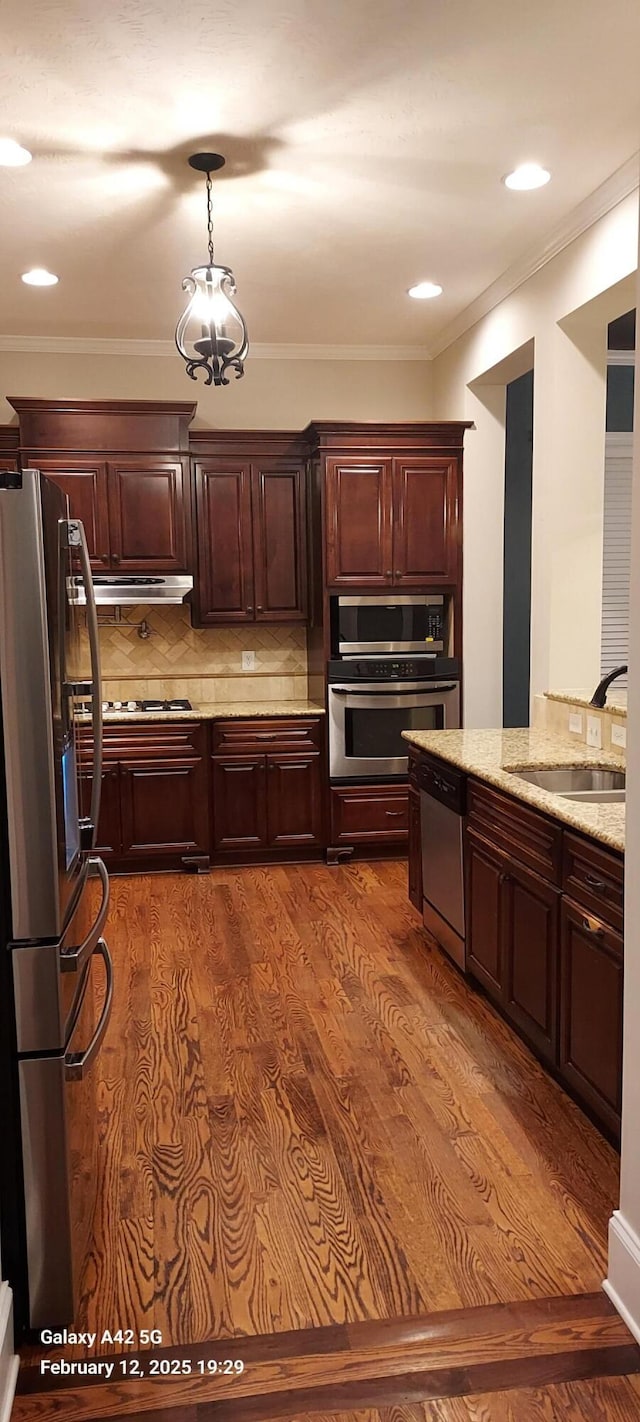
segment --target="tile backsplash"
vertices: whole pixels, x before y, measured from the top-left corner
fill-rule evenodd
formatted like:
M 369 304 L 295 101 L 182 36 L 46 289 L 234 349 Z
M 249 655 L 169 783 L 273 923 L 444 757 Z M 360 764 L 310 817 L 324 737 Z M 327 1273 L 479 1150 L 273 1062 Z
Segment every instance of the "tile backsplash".
M 620 757 L 625 758 L 627 721 L 625 709 L 613 706 L 602 709 L 595 708 L 576 696 L 575 700 L 570 699 L 570 693 L 548 693 L 535 696 L 532 723 L 535 728 L 547 730 L 574 744 L 590 745 L 597 750 L 611 751 Z M 588 738 L 590 728 L 595 734 L 592 739 Z
M 194 701 L 261 699 L 297 699 L 307 697 L 307 666 L 306 631 L 304 627 L 261 624 L 249 624 L 239 627 L 196 629 L 191 626 L 188 607 L 180 605 L 164 607 L 133 607 L 123 610 L 122 623 L 108 626 L 109 610 L 100 610 L 100 641 L 104 695 L 110 699 L 151 696 L 188 696 Z M 251 672 L 242 672 L 241 655 L 243 651 L 254 651 L 255 662 Z M 133 624 L 146 619 L 151 635 L 142 640 Z

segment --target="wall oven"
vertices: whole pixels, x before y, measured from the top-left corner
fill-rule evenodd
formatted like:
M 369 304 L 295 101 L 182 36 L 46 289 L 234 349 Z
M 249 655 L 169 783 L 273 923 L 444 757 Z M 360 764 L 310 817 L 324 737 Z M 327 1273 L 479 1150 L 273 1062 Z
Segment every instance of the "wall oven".
M 407 654 L 424 652 L 426 648 L 433 652 L 444 652 L 448 639 L 447 618 L 448 602 L 444 595 L 431 593 L 404 595 L 391 592 L 382 596 L 336 596 L 331 598 L 331 629 L 333 654 L 341 657 L 372 653 L 394 653 Z
M 408 752 L 402 731 L 458 728 L 460 723 L 459 665 L 454 659 L 433 657 L 404 659 L 366 659 L 330 663 L 328 692 L 330 777 L 332 781 L 374 780 L 404 778 L 408 769 Z

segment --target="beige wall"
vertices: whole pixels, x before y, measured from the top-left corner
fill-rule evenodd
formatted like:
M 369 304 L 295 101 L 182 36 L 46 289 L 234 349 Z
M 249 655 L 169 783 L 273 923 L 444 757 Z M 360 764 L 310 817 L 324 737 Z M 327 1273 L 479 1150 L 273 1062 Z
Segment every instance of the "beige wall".
M 534 411 L 532 593 L 532 695 L 550 688 L 596 684 L 599 674 L 604 464 L 606 321 L 634 305 L 638 222 L 637 194 L 625 199 L 525 282 L 433 361 L 433 409 L 439 418 L 473 418 L 478 428 L 465 439 L 464 600 L 465 721 L 470 726 L 500 725 L 502 717 L 502 537 L 504 466 L 504 382 L 522 372 L 521 348 L 534 343 Z
M 7 394 L 51 398 L 109 398 L 198 400 L 195 426 L 230 428 L 267 428 L 302 429 L 311 419 L 418 420 L 432 416 L 429 362 L 397 360 L 293 360 L 247 359 L 244 378 L 218 390 L 190 380 L 177 353 L 147 355 L 79 354 L 0 351 L 0 422 L 7 422 L 15 415 L 4 399 Z

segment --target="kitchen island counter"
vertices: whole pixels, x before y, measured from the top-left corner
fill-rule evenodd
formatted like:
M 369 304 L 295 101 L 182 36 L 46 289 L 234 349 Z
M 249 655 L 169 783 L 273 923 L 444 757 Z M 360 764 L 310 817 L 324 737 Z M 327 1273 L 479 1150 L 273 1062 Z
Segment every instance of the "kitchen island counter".
M 483 781 L 553 817 L 619 852 L 625 852 L 625 803 L 593 803 L 569 800 L 518 778 L 514 771 L 529 769 L 553 769 L 572 766 L 598 767 L 625 770 L 625 760 L 609 752 L 591 749 L 581 744 L 571 745 L 552 733 L 534 729 L 406 731 L 403 735 L 410 745 L 456 766 L 470 776 Z

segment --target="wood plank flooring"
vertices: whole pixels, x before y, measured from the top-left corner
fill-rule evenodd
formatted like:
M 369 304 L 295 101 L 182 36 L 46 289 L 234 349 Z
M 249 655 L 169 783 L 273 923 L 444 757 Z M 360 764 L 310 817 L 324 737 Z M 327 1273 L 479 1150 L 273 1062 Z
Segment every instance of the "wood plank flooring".
M 75 1327 L 99 1333 L 118 1327 L 159 1329 L 165 1345 L 415 1314 L 598 1289 L 606 1270 L 606 1225 L 617 1200 L 617 1154 L 425 936 L 406 897 L 406 865 L 386 862 L 329 869 L 322 865 L 215 871 L 205 877 L 166 875 L 113 880 L 109 932 L 116 979 L 114 1017 L 99 1061 L 97 1086 L 102 1148 L 100 1194 Z
M 37 1392 L 38 1368 L 23 1373 L 14 1422 L 37 1422 L 56 1415 L 70 1422 L 139 1417 L 171 1407 L 200 1422 L 213 1418 L 230 1422 L 249 1422 L 301 1413 L 410 1404 L 472 1395 L 480 1390 L 520 1388 L 622 1374 L 640 1366 L 640 1351 L 602 1290 L 598 1294 L 540 1300 L 439 1313 L 409 1320 L 373 1321 L 238 1340 L 225 1344 L 232 1373 L 208 1372 L 207 1359 L 218 1358 L 221 1349 L 210 1343 L 115 1359 L 111 1364 L 115 1375 L 103 1384 L 89 1377 L 57 1377 L 57 1387 L 46 1396 Z

